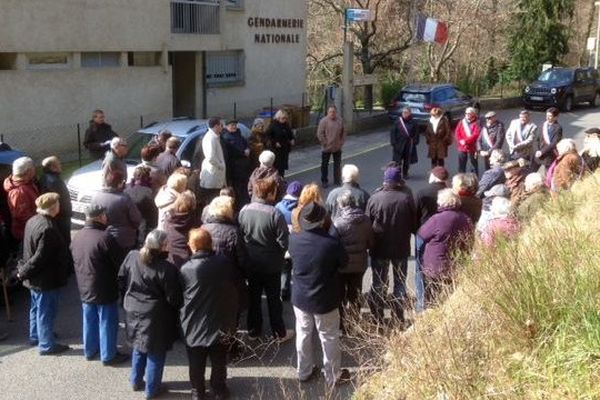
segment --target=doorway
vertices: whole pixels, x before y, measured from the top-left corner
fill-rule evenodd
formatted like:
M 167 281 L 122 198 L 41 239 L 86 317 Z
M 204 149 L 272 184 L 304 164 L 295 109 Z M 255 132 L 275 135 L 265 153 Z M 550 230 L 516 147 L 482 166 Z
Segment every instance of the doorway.
M 173 104 L 173 117 L 196 117 L 196 52 L 171 52 L 172 76 Z

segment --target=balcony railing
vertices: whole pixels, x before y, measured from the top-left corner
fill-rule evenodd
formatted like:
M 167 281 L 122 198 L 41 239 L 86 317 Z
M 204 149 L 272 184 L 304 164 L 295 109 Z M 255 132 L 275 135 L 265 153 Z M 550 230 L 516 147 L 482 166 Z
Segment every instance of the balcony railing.
M 220 8 L 218 0 L 207 0 L 199 1 L 171 0 L 171 33 L 178 33 L 205 34 L 220 34 L 219 15 Z

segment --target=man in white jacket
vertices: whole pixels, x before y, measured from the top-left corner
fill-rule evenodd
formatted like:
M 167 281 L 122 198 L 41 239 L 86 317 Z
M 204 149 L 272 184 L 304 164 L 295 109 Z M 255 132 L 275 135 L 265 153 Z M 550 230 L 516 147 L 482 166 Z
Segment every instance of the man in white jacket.
M 220 118 L 215 117 L 211 117 L 208 122 L 209 128 L 202 140 L 202 149 L 204 157 L 201 168 L 200 177 L 200 195 L 199 201 L 201 207 L 210 203 L 212 199 L 218 196 L 220 191 L 226 184 L 226 167 L 224 154 L 220 138 L 223 128 Z
M 534 123 L 530 121 L 530 113 L 526 110 L 522 110 L 519 115 L 519 119 L 512 120 L 506 134 L 506 139 L 509 149 L 511 159 L 515 160 L 521 158 L 523 158 L 531 162 L 537 148 L 537 127 Z

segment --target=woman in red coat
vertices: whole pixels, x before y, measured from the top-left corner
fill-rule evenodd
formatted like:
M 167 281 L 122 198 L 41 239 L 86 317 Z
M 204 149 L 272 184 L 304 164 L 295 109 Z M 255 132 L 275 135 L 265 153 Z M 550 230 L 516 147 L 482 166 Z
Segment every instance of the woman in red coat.
M 469 158 L 472 166 L 472 171 L 478 176 L 477 144 L 480 134 L 480 126 L 477 114 L 477 110 L 471 107 L 468 107 L 465 112 L 465 117 L 460 121 L 456 127 L 455 134 L 457 142 L 457 147 L 459 158 L 459 173 L 465 173 L 466 171 L 467 158 Z

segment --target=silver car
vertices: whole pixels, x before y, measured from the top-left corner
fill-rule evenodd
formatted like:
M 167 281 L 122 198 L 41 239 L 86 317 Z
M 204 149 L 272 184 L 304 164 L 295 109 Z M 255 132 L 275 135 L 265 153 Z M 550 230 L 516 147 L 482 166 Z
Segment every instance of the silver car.
M 140 153 L 142 148 L 162 131 L 166 129 L 181 140 L 181 145 L 177 152 L 178 159 L 189 162 L 193 169 L 199 169 L 204 158 L 200 141 L 208 129 L 208 120 L 203 120 L 187 118 L 177 118 L 170 120 L 151 123 L 128 137 L 129 151 L 126 161 L 128 168 L 128 176 L 132 176 L 136 166 L 141 163 Z M 94 194 L 102 188 L 102 160 L 97 160 L 74 171 L 67 184 L 70 195 L 73 211 L 72 223 L 81 227 L 85 223 L 84 209 L 90 204 Z M 244 137 L 248 138 L 251 133 L 250 129 L 239 122 L 238 127 Z

